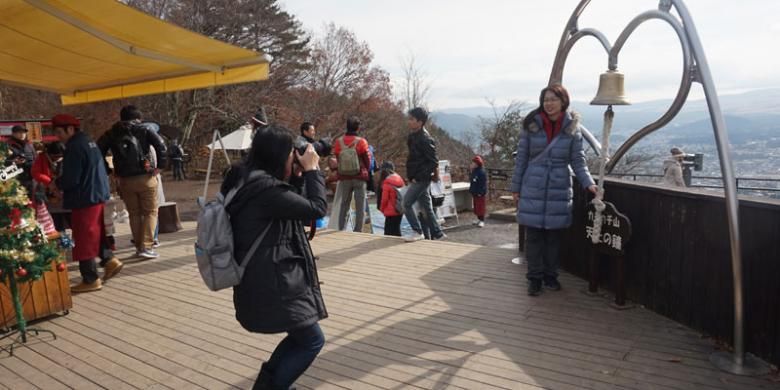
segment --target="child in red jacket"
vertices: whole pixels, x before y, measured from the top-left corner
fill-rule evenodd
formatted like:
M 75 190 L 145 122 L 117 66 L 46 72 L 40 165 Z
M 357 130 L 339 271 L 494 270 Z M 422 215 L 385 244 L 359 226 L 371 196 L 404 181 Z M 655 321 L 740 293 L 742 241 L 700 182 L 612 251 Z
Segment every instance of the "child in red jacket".
M 384 234 L 394 236 L 401 236 L 401 229 L 400 227 L 403 216 L 402 210 L 398 210 L 397 204 L 400 203 L 398 198 L 400 188 L 404 187 L 404 182 L 400 175 L 394 173 L 394 166 L 392 162 L 383 162 L 381 170 L 381 176 L 380 185 L 381 191 L 378 195 L 380 198 L 379 208 L 385 217 Z
M 31 172 L 34 183 L 34 192 L 30 197 L 35 203 L 40 202 L 47 203 L 49 196 L 55 195 L 57 191 L 53 181 L 58 177 L 59 171 L 59 167 L 62 161 L 64 153 L 64 144 L 57 142 L 47 144 L 45 151 L 37 156 L 31 168 Z

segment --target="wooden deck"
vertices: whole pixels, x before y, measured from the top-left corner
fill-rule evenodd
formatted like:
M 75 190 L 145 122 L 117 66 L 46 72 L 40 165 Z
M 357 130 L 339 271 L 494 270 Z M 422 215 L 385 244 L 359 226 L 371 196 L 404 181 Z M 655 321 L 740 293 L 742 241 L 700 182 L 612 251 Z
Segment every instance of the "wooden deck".
M 715 371 L 707 360 L 714 344 L 690 330 L 641 308 L 618 312 L 606 306 L 606 300 L 580 294 L 586 282 L 565 274 L 561 278 L 565 290 L 531 298 L 525 295 L 524 267 L 510 264 L 513 251 L 442 242 L 403 243 L 400 239 L 325 231 L 313 241 L 330 318 L 322 322 L 327 344 L 315 363 L 298 382 L 299 388 L 334 389 L 649 389 L 779 389 L 780 385 L 766 378 L 742 378 Z M 74 307 L 69 315 L 48 319 L 35 325 L 56 332 L 57 340 L 42 335 L 11 356 L 0 354 L 0 389 L 250 389 L 259 368 L 281 337 L 246 333 L 234 319 L 231 291 L 212 293 L 201 282 L 192 253 L 194 224 L 187 223 L 183 232 L 163 236 L 160 260 L 130 263 L 99 292 L 74 296 Z M 72 280 L 79 278 L 76 267 L 70 266 Z M 127 235 L 120 237 L 120 244 L 127 245 Z M 130 256 L 126 249 L 119 257 Z

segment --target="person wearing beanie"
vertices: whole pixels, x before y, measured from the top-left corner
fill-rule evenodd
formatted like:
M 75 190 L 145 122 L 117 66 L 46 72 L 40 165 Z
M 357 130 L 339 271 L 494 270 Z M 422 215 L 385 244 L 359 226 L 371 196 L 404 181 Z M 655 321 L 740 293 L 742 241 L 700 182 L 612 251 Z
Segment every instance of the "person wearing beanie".
M 103 156 L 97 146 L 80 128 L 80 123 L 77 118 L 66 114 L 60 114 L 51 119 L 55 134 L 66 147 L 62 163 L 62 174 L 56 181 L 57 186 L 63 193 L 63 208 L 71 210 L 71 225 L 75 245 L 72 252 L 73 260 L 78 262 L 82 279 L 81 283 L 71 288 L 72 293 L 80 293 L 100 290 L 103 285 L 97 274 L 97 259 L 105 245 L 104 206 L 110 195 L 107 173 Z M 118 259 L 112 257 L 99 261 L 104 268 L 103 282 L 119 273 L 123 265 Z
M 478 219 L 474 221 L 474 224 L 481 228 L 485 225 L 486 204 L 487 186 L 487 176 L 484 167 L 484 161 L 482 157 L 478 155 L 471 160 L 470 185 L 469 191 L 472 196 L 474 213 Z
M 398 203 L 402 201 L 400 190 L 404 186 L 404 182 L 400 175 L 395 172 L 395 168 L 392 162 L 387 161 L 382 164 L 381 168 L 379 188 L 377 195 L 379 209 L 385 217 L 384 231 L 384 235 L 401 237 L 401 224 L 403 216 L 403 210 L 399 210 Z
M 674 187 L 686 187 L 683 176 L 682 167 L 682 163 L 685 153 L 679 148 L 675 147 L 671 149 L 671 156 L 663 162 L 664 173 L 663 182 L 666 185 Z

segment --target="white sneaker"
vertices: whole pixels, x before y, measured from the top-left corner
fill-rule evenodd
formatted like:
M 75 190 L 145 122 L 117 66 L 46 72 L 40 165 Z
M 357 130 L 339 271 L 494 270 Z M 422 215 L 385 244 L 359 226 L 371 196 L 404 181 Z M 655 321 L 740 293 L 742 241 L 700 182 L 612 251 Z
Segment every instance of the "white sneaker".
M 418 233 L 413 233 L 412 235 L 404 236 L 404 241 L 409 242 L 414 242 L 418 241 L 426 239 L 424 238 L 426 237 L 422 234 Z
M 432 240 L 438 240 L 436 241 L 444 240 L 448 239 L 448 236 L 443 232 L 442 231 L 441 235 L 435 238 L 432 238 Z
M 472 221 L 472 225 L 478 225 L 481 221 L 477 219 L 477 220 Z
M 479 221 L 477 224 L 477 225 L 479 228 L 483 228 L 485 225 L 484 221 Z
M 146 250 L 137 251 L 136 254 L 139 258 L 140 257 L 147 259 L 155 259 L 159 258 L 159 254 L 158 253 L 154 251 L 149 249 L 144 249 Z

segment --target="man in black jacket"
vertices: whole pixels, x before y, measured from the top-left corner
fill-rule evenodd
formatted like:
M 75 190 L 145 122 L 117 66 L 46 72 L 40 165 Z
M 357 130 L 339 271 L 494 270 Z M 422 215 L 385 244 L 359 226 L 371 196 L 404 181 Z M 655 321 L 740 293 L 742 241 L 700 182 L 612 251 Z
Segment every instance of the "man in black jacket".
M 136 247 L 136 255 L 148 259 L 160 257 L 153 249 L 154 230 L 157 224 L 157 211 L 158 168 L 152 166 L 150 155 L 152 145 L 156 154 L 157 166 L 164 166 L 166 147 L 160 136 L 156 133 L 143 126 L 139 126 L 141 122 L 141 112 L 133 105 L 121 108 L 120 120 L 98 140 L 99 147 L 104 156 L 111 150 L 115 175 L 119 177 L 119 190 L 121 198 L 124 202 L 129 215 L 133 241 Z
M 80 130 L 80 123 L 75 117 L 61 113 L 51 120 L 56 135 L 66 146 L 63 160 L 62 175 L 56 181 L 58 188 L 63 191 L 63 208 L 71 210 L 71 223 L 75 245 L 72 252 L 73 260 L 78 262 L 83 282 L 71 288 L 74 293 L 94 291 L 102 289 L 102 283 L 98 277 L 96 259 L 100 256 L 101 246 L 105 246 L 106 237 L 103 216 L 105 203 L 110 197 L 107 173 L 103 157 L 95 143 Z M 101 261 L 104 271 L 103 282 L 114 276 L 124 267 L 118 259 L 112 257 Z
M 437 240 L 446 238 L 439 225 L 434 211 L 430 194 L 430 187 L 431 181 L 438 181 L 438 159 L 436 153 L 435 142 L 424 127 L 429 115 L 425 109 L 418 107 L 408 111 L 408 123 L 411 130 L 407 138 L 408 154 L 406 166 L 409 185 L 403 200 L 405 211 L 405 215 L 411 227 L 414 231 L 413 235 L 405 237 L 406 241 L 416 241 L 424 239 L 423 230 L 414 210 L 413 206 L 416 202 L 421 208 L 430 227 L 431 238 Z
M 12 127 L 12 137 L 7 140 L 10 152 L 5 162 L 6 166 L 15 163 L 17 167 L 21 168 L 24 172 L 16 179 L 25 187 L 28 196 L 32 199 L 33 195 L 32 191 L 33 183 L 31 173 L 31 169 L 36 156 L 36 153 L 32 144 L 27 140 L 28 130 L 26 127 L 17 125 Z

